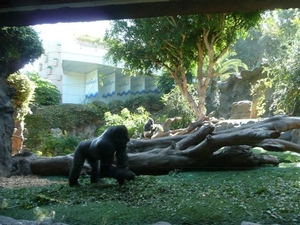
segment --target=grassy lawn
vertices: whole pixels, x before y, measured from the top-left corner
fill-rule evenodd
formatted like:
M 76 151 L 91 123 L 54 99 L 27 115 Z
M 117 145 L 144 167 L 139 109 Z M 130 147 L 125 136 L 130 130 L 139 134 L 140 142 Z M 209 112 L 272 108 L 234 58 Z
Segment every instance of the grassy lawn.
M 249 221 L 264 224 L 273 224 L 300 225 L 300 168 L 296 162 L 290 163 L 281 163 L 279 167 L 263 167 L 251 170 L 237 171 L 199 171 L 179 172 L 175 171 L 163 176 L 138 176 L 134 182 L 130 182 L 123 186 L 119 186 L 114 180 L 105 179 L 102 183 L 91 185 L 88 177 L 81 177 L 82 188 L 71 188 L 66 184 L 53 184 L 48 186 L 27 188 L 0 189 L 0 215 L 9 216 L 17 219 L 40 220 L 48 216 L 54 220 L 73 225 L 79 225 L 140 224 L 149 224 L 161 221 L 166 221 L 172 224 L 197 225 L 239 225 L 243 221 Z M 281 156 L 283 160 L 290 156 L 291 161 L 297 161 L 298 156 L 288 154 Z M 46 179 L 66 180 L 68 179 L 60 177 L 45 178 Z

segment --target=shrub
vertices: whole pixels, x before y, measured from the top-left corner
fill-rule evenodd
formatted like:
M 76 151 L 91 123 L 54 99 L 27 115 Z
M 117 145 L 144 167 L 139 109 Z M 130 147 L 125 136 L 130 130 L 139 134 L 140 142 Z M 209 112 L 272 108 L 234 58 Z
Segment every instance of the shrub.
M 30 80 L 34 82 L 36 87 L 35 89 L 34 98 L 34 104 L 38 106 L 56 105 L 60 104 L 61 96 L 60 92 L 55 85 L 53 85 L 51 81 L 43 78 L 34 73 L 28 73 L 27 76 L 28 76 Z
M 178 121 L 173 122 L 170 129 L 174 129 L 186 127 L 194 120 L 195 120 L 195 115 L 193 111 L 190 107 L 188 103 L 180 92 L 178 87 L 174 87 L 169 93 L 163 95 L 162 97 L 162 101 L 164 105 L 165 105 L 163 109 L 160 113 L 160 115 L 163 115 L 160 120 L 163 121 L 168 118 L 176 117 L 181 117 L 182 119 Z M 190 89 L 193 86 L 189 86 Z
M 148 95 L 138 96 L 127 99 L 129 100 L 123 101 L 119 100 L 115 100 L 109 103 L 108 102 L 109 110 L 112 113 L 119 113 L 125 108 L 126 108 L 131 112 L 137 112 L 138 107 L 142 107 L 147 111 L 152 112 L 156 112 L 163 108 L 163 105 L 161 101 L 161 96 L 156 94 L 150 94 Z
M 73 153 L 76 147 L 79 143 L 81 139 L 72 135 L 68 135 L 65 131 L 64 133 L 59 136 L 61 137 L 55 137 L 51 134 L 50 133 L 42 134 L 39 135 L 39 139 L 41 143 L 37 149 L 33 150 L 33 152 L 39 155 L 47 156 L 51 156 L 66 155 Z
M 25 142 L 26 148 L 36 148 L 44 141 L 49 137 L 51 128 L 58 128 L 62 130 L 66 130 L 69 134 L 75 133 L 79 129 L 89 125 L 97 127 L 103 122 L 104 116 L 104 112 L 107 111 L 107 107 L 105 103 L 93 102 L 94 103 L 81 105 L 82 104 L 64 104 L 52 106 L 44 106 L 37 109 L 31 114 L 26 116 L 25 119 L 26 127 L 28 131 L 26 135 L 27 140 Z M 91 138 L 82 136 L 79 138 Z
M 163 105 L 161 101 L 161 96 L 156 94 L 151 94 L 149 95 L 139 96 L 128 99 L 124 104 L 124 108 L 128 108 L 131 112 L 137 112 L 137 110 L 139 107 L 143 107 L 146 111 L 152 112 L 156 112 L 163 108 Z
M 35 84 L 31 81 L 28 78 L 28 77 L 22 74 L 18 73 L 13 73 L 15 74 L 11 74 L 8 78 L 8 83 L 16 89 L 16 92 L 12 99 L 12 102 L 14 106 L 15 112 L 14 117 L 19 120 L 23 120 L 24 118 L 30 110 L 29 106 L 33 98 L 33 94 L 35 89 Z
M 108 106 L 109 110 L 107 110 L 113 113 L 117 113 L 121 112 L 122 109 L 126 107 L 123 105 L 125 105 L 123 101 L 119 100 L 115 100 L 113 101 L 108 103 Z
M 95 134 L 100 135 L 104 132 L 104 130 L 111 126 L 118 125 L 125 125 L 127 128 L 129 132 L 129 136 L 133 138 L 141 137 L 143 133 L 143 128 L 145 123 L 148 119 L 150 117 L 150 113 L 146 111 L 143 107 L 138 107 L 136 113 L 132 113 L 126 108 L 122 109 L 120 113 L 121 114 L 113 114 L 110 112 L 106 112 L 104 116 L 106 122 L 105 126 L 99 127 L 95 133 Z

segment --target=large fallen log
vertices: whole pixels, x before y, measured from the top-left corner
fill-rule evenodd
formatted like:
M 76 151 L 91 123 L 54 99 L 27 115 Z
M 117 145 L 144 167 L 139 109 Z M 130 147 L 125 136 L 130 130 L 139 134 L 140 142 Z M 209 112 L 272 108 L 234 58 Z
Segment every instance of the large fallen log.
M 300 153 L 300 146 L 294 143 L 278 139 L 282 132 L 294 129 L 300 128 L 300 118 L 280 115 L 259 122 L 225 130 L 223 131 L 215 132 L 215 126 L 212 122 L 207 122 L 191 133 L 183 135 L 178 135 L 147 140 L 141 139 L 131 139 L 127 146 L 130 169 L 137 174 L 163 174 L 176 169 L 188 170 L 189 169 L 200 169 L 217 168 L 221 169 L 228 168 L 247 168 L 260 166 L 266 164 L 278 165 L 278 160 L 274 157 L 263 154 L 254 154 L 251 150 L 252 147 L 260 147 L 270 151 L 292 151 Z M 25 157 L 33 174 L 44 175 L 67 175 L 70 167 L 72 156 L 60 156 L 48 158 L 44 157 Z M 89 170 L 88 164 L 85 164 L 85 171 Z M 20 158 L 20 155 L 15 156 Z

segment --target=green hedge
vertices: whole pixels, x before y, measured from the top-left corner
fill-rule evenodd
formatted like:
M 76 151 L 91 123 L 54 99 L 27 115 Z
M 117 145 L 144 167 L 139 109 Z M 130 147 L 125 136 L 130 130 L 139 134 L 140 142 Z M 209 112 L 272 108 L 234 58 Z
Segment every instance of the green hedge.
M 104 120 L 104 114 L 108 109 L 107 105 L 102 102 L 94 102 L 90 104 L 64 104 L 52 106 L 45 106 L 35 109 L 32 114 L 27 115 L 25 118 L 25 125 L 28 131 L 26 135 L 26 140 L 24 143 L 27 148 L 34 148 L 38 146 L 41 142 L 41 138 L 49 135 L 50 129 L 53 128 L 59 128 L 63 131 L 72 131 L 85 125 L 90 124 L 96 124 L 100 125 Z

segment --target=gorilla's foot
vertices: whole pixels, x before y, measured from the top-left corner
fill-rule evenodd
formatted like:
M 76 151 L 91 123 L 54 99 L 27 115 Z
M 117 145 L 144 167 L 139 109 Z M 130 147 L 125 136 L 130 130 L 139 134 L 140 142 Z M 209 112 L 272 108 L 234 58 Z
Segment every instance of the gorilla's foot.
M 119 168 L 116 174 L 116 178 L 118 183 L 120 184 L 118 185 L 123 185 L 125 182 L 125 180 L 129 180 L 130 181 L 135 179 L 135 174 L 130 170 L 126 168 L 125 169 L 121 169 Z
M 99 178 L 95 179 L 91 179 L 91 183 L 100 183 L 101 182 Z
M 125 179 L 120 179 L 116 181 L 118 182 L 120 186 L 124 185 L 125 181 Z
M 70 181 L 69 186 L 72 187 L 78 187 L 83 186 L 78 182 L 73 182 L 71 183 Z

